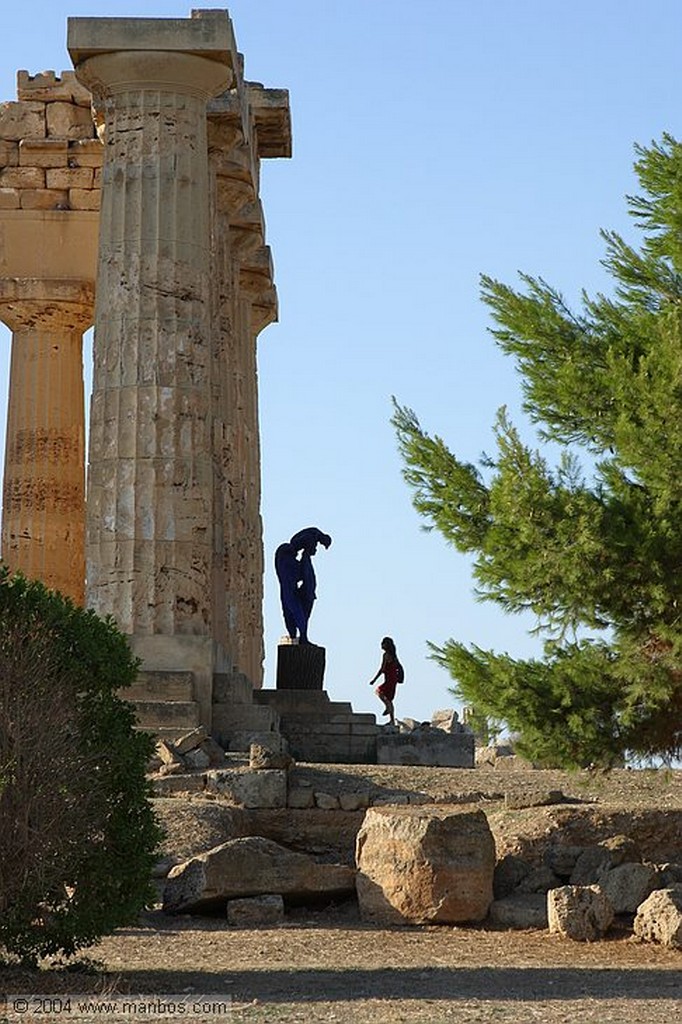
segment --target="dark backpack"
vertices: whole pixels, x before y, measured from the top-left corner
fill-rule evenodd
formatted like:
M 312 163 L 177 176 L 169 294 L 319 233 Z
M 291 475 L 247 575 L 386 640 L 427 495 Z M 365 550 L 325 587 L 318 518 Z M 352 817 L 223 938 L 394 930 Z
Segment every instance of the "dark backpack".
M 397 672 L 397 683 L 401 685 L 404 681 L 405 676 L 404 671 L 402 664 L 398 661 Z

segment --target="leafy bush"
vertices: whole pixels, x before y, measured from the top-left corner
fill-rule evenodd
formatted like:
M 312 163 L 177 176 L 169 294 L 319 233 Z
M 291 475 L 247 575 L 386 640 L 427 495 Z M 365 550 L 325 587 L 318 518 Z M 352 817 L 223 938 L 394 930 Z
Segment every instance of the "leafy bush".
M 134 731 L 134 710 L 116 694 L 135 679 L 139 665 L 116 625 L 76 606 L 63 596 L 0 566 L 0 943 L 26 960 L 59 953 L 69 955 L 119 926 L 133 922 L 151 896 L 151 869 L 161 835 L 153 814 L 144 770 L 154 745 L 151 736 Z

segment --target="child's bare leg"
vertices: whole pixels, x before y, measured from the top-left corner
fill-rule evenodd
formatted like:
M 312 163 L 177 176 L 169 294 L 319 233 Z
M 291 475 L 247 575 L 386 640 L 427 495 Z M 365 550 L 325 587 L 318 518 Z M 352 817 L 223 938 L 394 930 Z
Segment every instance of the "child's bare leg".
M 389 722 L 391 725 L 395 725 L 394 708 L 393 702 L 386 700 L 386 708 L 389 715 Z

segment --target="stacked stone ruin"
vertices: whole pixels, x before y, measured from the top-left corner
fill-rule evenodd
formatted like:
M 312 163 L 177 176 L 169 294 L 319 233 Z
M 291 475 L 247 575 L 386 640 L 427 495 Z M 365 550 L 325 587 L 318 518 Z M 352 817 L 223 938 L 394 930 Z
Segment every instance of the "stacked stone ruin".
M 321 685 L 263 690 L 263 562 L 256 350 L 258 334 L 277 318 L 277 298 L 259 193 L 261 160 L 291 156 L 289 93 L 246 80 L 227 11 L 198 9 L 187 19 L 71 18 L 66 33 L 74 71 L 18 72 L 16 100 L 0 104 L 0 318 L 12 331 L 2 522 L 2 559 L 11 571 L 19 570 L 117 622 L 143 666 L 136 684 L 124 695 L 136 705 L 139 725 L 169 740 L 201 727 L 227 750 L 245 750 L 253 740 L 278 746 L 281 730 L 298 760 L 372 762 L 379 756 L 376 717 L 329 698 Z M 441 735 L 443 750 L 418 752 L 416 739 L 385 735 L 381 760 L 474 765 L 470 739 Z M 93 371 L 86 489 L 82 334 L 94 324 Z
M 141 692 L 148 705 L 174 688 L 188 712 L 175 726 L 211 725 L 214 674 L 231 677 L 238 701 L 249 702 L 251 689 L 262 685 L 263 640 L 262 603 L 263 571 L 256 354 L 257 335 L 277 317 L 277 300 L 259 193 L 260 160 L 291 155 L 288 92 L 245 81 L 227 11 L 195 11 L 189 19 L 69 19 L 68 44 L 76 72 L 18 73 L 18 99 L 0 106 L 0 317 L 13 331 L 3 500 L 2 557 L 5 562 L 103 614 L 112 614 L 151 674 Z M 87 502 L 85 496 L 82 335 L 94 322 L 95 332 Z

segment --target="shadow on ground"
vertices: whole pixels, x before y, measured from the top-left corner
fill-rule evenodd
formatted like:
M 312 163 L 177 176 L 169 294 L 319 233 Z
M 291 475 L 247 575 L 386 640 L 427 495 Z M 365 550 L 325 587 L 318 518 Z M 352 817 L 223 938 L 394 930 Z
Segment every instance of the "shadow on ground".
M 211 972 L 172 972 L 173 986 L 168 985 L 165 971 L 124 972 L 119 978 L 121 988 L 133 992 L 223 992 L 240 1001 L 292 1002 L 301 999 L 308 1003 L 378 999 L 524 1001 L 608 1000 L 617 999 L 670 1001 L 672 1010 L 682 999 L 682 972 L 669 970 L 572 969 L 560 968 L 407 968 L 286 970 L 267 968 L 232 972 L 217 964 L 219 976 Z

